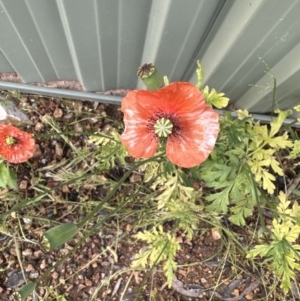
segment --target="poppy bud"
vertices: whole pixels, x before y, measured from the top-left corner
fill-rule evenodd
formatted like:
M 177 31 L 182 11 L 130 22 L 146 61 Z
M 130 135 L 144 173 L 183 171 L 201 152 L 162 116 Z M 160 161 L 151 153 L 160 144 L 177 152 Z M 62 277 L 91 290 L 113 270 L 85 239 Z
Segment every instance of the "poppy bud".
M 58 225 L 46 231 L 42 236 L 41 241 L 42 245 L 46 251 L 53 249 L 62 245 L 66 242 L 73 238 L 76 234 L 78 229 L 77 225 L 70 223 L 66 224 L 64 224 Z
M 36 282 L 30 282 L 26 284 L 19 289 L 17 293 L 16 291 L 14 294 L 15 300 L 23 300 L 27 298 L 34 290 L 37 284 Z
M 162 87 L 163 83 L 163 79 L 162 77 L 157 70 L 155 66 L 151 63 L 149 64 L 145 64 L 138 68 L 138 72 L 137 73 L 138 77 L 142 79 L 143 82 L 149 90 L 155 91 Z

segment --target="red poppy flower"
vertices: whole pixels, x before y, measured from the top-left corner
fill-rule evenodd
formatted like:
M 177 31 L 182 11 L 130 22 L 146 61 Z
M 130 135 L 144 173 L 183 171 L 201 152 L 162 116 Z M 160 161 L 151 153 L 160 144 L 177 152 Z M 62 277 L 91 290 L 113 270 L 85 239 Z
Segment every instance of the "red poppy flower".
M 36 148 L 34 139 L 32 138 L 31 134 L 24 132 L 17 128 L 13 126 L 9 125 L 0 124 L 0 154 L 3 158 L 9 162 L 14 163 L 21 163 L 26 161 L 31 158 Z
M 174 82 L 154 92 L 145 90 L 134 90 L 128 93 L 122 101 L 121 108 L 124 114 L 125 131 L 121 136 L 122 143 L 127 148 L 130 155 L 136 158 L 148 158 L 154 155 L 159 145 L 159 138 L 166 139 L 166 155 L 171 162 L 181 167 L 189 168 L 204 162 L 213 149 L 216 141 L 219 130 L 219 115 L 205 103 L 204 95 L 192 84 L 185 82 Z

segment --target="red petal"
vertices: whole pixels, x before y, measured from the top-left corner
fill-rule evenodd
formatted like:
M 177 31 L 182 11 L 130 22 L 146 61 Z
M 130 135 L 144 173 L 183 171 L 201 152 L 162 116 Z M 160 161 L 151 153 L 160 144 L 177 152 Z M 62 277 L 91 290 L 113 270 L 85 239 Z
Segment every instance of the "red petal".
M 218 113 L 209 108 L 200 114 L 197 119 L 185 122 L 182 132 L 179 137 L 169 137 L 167 142 L 166 151 L 166 155 L 171 162 L 181 167 L 190 168 L 198 165 L 205 161 L 210 153 L 213 149 L 219 132 Z
M 173 112 L 177 113 L 181 117 L 183 117 L 182 114 L 192 114 L 190 113 L 198 114 L 204 110 L 209 107 L 205 102 L 204 96 L 202 94 L 193 84 L 185 82 L 175 82 L 162 88 L 157 92 L 161 100 L 159 105 L 162 110 L 168 112 Z
M 126 97 L 122 101 L 122 110 L 124 114 L 124 119 L 125 129 L 121 137 L 121 141 L 128 151 L 130 155 L 136 158 L 148 158 L 154 155 L 157 149 L 158 145 L 158 141 L 154 137 L 153 133 L 149 133 L 147 129 L 148 118 L 153 114 L 153 110 L 155 110 L 157 99 L 153 92 L 147 91 L 136 91 L 136 90 L 128 93 Z

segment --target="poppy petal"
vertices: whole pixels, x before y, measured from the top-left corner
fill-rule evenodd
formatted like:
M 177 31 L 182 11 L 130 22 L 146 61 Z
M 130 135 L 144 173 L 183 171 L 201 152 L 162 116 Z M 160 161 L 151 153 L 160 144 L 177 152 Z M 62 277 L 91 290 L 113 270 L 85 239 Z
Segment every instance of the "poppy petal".
M 126 97 L 123 99 L 121 108 L 124 114 L 124 119 L 125 129 L 121 137 L 121 141 L 128 151 L 131 156 L 137 158 L 148 158 L 154 155 L 157 149 L 158 145 L 157 139 L 154 139 L 153 134 L 148 131 L 147 128 L 148 119 L 151 115 L 156 102 L 154 97 L 149 97 L 148 93 L 140 93 L 143 92 L 149 92 L 147 91 L 136 91 L 136 90 L 128 93 Z M 144 101 L 147 97 L 148 102 Z
M 167 142 L 166 151 L 166 155 L 171 162 L 181 167 L 189 168 L 200 164 L 207 159 L 208 156 L 213 149 L 219 132 L 218 113 L 210 109 L 201 113 L 198 119 L 186 123 L 182 132 L 178 137 L 169 137 Z
M 193 84 L 185 82 L 175 82 L 171 84 L 162 88 L 157 92 L 161 100 L 160 103 L 160 107 L 163 111 L 176 113 L 180 116 L 183 114 L 189 114 L 191 113 L 198 114 L 204 110 L 204 109 L 209 107 L 205 102 L 204 96 L 202 94 Z

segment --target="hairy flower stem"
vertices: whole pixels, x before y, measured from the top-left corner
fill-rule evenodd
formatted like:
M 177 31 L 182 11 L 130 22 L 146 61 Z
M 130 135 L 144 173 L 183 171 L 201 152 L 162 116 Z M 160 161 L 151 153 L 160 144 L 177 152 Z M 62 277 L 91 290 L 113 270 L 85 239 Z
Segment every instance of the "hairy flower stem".
M 83 218 L 77 225 L 78 228 L 82 228 L 85 224 L 85 223 L 89 221 L 91 217 L 97 213 L 103 206 L 115 193 L 124 182 L 131 174 L 135 169 L 144 164 L 151 161 L 154 161 L 162 156 L 162 154 L 160 154 L 158 155 L 145 160 L 139 162 L 135 164 L 132 168 L 128 170 L 125 174 L 118 182 L 115 186 L 110 192 L 85 218 Z

